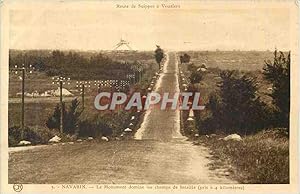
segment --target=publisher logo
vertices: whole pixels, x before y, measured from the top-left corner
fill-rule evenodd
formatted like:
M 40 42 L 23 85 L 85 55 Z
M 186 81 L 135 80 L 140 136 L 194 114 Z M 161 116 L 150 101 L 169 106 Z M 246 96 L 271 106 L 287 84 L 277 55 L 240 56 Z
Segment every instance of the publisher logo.
M 22 191 L 23 187 L 23 185 L 21 184 L 15 184 L 14 183 L 13 188 L 15 192 L 18 192 Z

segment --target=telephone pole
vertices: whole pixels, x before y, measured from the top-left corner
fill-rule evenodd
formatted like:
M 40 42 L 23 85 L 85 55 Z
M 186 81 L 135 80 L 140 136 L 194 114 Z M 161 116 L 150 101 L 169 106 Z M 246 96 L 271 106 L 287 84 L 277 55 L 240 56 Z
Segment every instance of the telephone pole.
M 84 110 L 84 100 L 85 90 L 85 86 L 86 85 L 82 84 L 82 110 Z
M 15 64 L 14 68 L 11 68 L 12 72 L 17 75 L 19 71 L 20 73 L 21 71 L 21 76 L 19 77 L 22 81 L 21 88 L 22 97 L 21 95 L 21 133 L 20 135 L 22 140 L 24 139 L 24 135 L 25 121 L 25 78 L 26 70 L 28 69 L 30 74 L 32 74 L 35 69 L 32 65 L 29 65 L 29 67 L 25 68 L 25 66 L 23 63 L 21 68 L 16 65 Z
M 53 80 L 52 84 L 57 84 L 59 85 L 60 105 L 60 132 L 63 133 L 64 131 L 64 123 L 63 125 L 64 117 L 64 111 L 63 94 L 63 85 L 66 84 L 70 85 L 70 78 L 66 78 L 61 76 L 56 78 L 54 77 L 52 78 Z
M 22 71 L 22 113 L 21 128 L 22 132 L 21 130 L 21 138 L 23 141 L 24 135 L 24 131 L 25 115 L 25 100 L 24 102 L 25 96 L 25 69 L 23 66 Z
M 63 100 L 62 96 L 63 96 L 62 90 L 63 82 L 62 80 L 59 81 L 60 89 L 60 108 L 61 112 L 60 117 L 60 132 L 63 133 L 63 115 L 64 117 L 63 112 L 64 114 L 63 107 Z

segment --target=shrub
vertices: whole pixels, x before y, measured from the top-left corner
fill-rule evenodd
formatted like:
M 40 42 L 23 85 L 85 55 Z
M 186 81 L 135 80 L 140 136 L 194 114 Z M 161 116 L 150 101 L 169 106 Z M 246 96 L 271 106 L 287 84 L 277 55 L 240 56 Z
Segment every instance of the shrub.
M 91 136 L 95 137 L 102 136 L 110 137 L 111 136 L 118 136 L 122 133 L 125 128 L 129 126 L 130 121 L 131 113 L 127 111 L 121 111 L 117 112 L 113 112 L 94 116 L 94 117 L 90 119 L 86 119 L 80 122 L 79 123 L 79 136 L 86 137 Z
M 60 119 L 61 111 L 60 106 L 61 105 L 57 104 L 52 115 L 52 116 L 49 117 L 46 122 L 46 126 L 50 129 L 59 129 L 60 127 Z M 65 103 L 63 103 L 63 108 L 64 114 L 65 116 Z
M 24 134 L 23 139 L 21 139 L 21 128 L 18 126 L 14 126 L 9 128 L 8 132 L 9 146 L 15 146 L 22 140 L 26 140 L 31 142 L 34 145 L 39 144 L 43 144 L 47 143 L 49 139 L 53 137 L 57 132 L 58 131 L 50 131 L 49 129 L 45 128 L 33 128 L 25 127 L 24 130 Z
M 79 122 L 78 128 L 79 128 L 78 132 L 78 136 L 81 137 L 95 137 L 96 135 L 96 131 L 94 126 L 91 122 L 87 120 L 82 120 L 84 121 Z M 100 130 L 99 131 L 100 133 Z
M 191 84 L 195 84 L 200 82 L 202 79 L 202 73 L 199 71 L 193 71 L 190 76 L 190 80 Z
M 197 71 L 197 68 L 199 68 L 192 63 L 191 63 L 187 65 L 189 66 L 187 67 L 188 71 L 192 72 Z
M 64 102 L 62 107 L 63 109 L 63 116 L 64 114 L 63 121 L 63 125 L 64 133 L 70 134 L 72 135 L 76 133 L 78 128 L 79 118 L 82 112 L 83 111 L 78 110 L 79 104 L 80 104 L 76 97 L 75 99 L 72 100 L 71 104 L 68 109 L 66 111 L 65 104 Z M 59 129 L 60 127 L 60 123 L 61 109 L 58 103 L 53 113 L 48 119 L 46 122 L 46 126 L 50 129 Z
M 220 89 L 217 93 L 210 95 L 208 104 L 206 106 L 211 113 L 211 117 L 206 118 L 203 122 L 202 127 L 207 131 L 213 132 L 218 129 L 222 130 L 226 133 L 230 133 L 249 134 L 257 132 L 257 131 L 270 125 L 270 121 L 272 120 L 272 113 L 265 103 L 261 102 L 259 98 L 256 95 L 257 88 L 256 85 L 256 79 L 246 74 L 241 74 L 236 71 L 222 71 L 220 75 L 222 79 L 218 85 Z
M 82 112 L 81 110 L 78 110 L 80 102 L 76 98 L 72 100 L 71 104 L 65 114 L 64 121 L 64 132 L 68 134 L 75 134 L 75 132 L 77 132 L 79 120 L 79 118 Z
M 188 54 L 184 53 L 186 54 L 180 56 L 180 61 L 181 65 L 183 63 L 189 63 L 190 62 L 190 58 L 191 58 Z

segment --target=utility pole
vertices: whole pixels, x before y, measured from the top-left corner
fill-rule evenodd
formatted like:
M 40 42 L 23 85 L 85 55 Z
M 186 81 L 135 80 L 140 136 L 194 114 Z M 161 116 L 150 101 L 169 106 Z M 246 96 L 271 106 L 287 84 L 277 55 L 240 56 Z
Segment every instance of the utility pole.
M 22 141 L 24 138 L 25 120 L 25 76 L 26 70 L 29 70 L 29 73 L 32 74 L 35 69 L 32 65 L 29 65 L 29 67 L 25 68 L 25 66 L 23 63 L 21 68 L 16 65 L 12 68 L 11 69 L 14 74 L 18 75 L 18 72 L 21 72 L 21 76 L 19 77 L 22 81 L 21 88 L 22 97 L 21 95 L 21 134 L 20 134 Z
M 63 95 L 62 91 L 63 81 L 60 79 L 59 83 L 60 87 L 60 106 L 61 110 L 60 119 L 60 132 L 63 133 L 63 112 L 64 114 L 63 107 L 63 102 L 62 95 Z
M 90 91 L 91 87 L 91 84 L 93 88 L 93 85 L 90 81 L 76 81 L 76 88 L 80 91 L 82 102 L 81 101 L 82 105 L 82 112 L 85 108 L 85 95 L 86 91 Z M 100 85 L 100 81 L 94 80 L 94 87 L 95 85 L 96 87 L 98 82 Z M 98 84 L 98 90 L 98 92 L 100 87 Z M 86 88 L 88 89 L 85 89 Z
M 21 126 L 21 137 L 22 141 L 24 137 L 24 131 L 25 115 L 25 104 L 24 100 L 25 96 L 25 69 L 23 66 L 22 71 L 22 111 Z
M 134 75 L 134 84 L 138 83 L 137 82 L 137 74 L 135 70 Z
M 137 69 L 138 73 L 139 81 L 140 83 L 142 80 L 142 74 L 143 68 L 141 64 L 140 64 Z
M 66 78 L 61 76 L 59 77 L 54 77 L 52 78 L 53 80 L 52 84 L 56 84 L 59 85 L 60 101 L 60 132 L 63 133 L 64 131 L 64 127 L 63 123 L 64 119 L 64 112 L 63 95 L 63 85 L 66 84 L 70 85 L 70 78 Z
M 84 109 L 84 100 L 85 90 L 85 86 L 86 85 L 82 84 L 82 112 Z

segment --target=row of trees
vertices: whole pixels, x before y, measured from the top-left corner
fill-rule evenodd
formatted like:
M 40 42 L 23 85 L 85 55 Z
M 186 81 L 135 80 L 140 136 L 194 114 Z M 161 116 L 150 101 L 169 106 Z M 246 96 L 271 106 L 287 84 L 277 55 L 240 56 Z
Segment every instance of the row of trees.
M 198 117 L 197 124 L 199 131 L 203 133 L 213 133 L 217 130 L 220 130 L 226 133 L 232 133 L 249 134 L 254 133 L 261 129 L 271 127 L 278 127 L 289 128 L 290 93 L 290 52 L 286 55 L 282 52 L 275 51 L 273 62 L 267 60 L 263 71 L 264 78 L 272 84 L 272 92 L 270 95 L 273 100 L 272 106 L 263 102 L 258 94 L 257 80 L 249 74 L 245 73 L 241 73 L 235 70 L 231 71 L 227 70 L 220 73 L 221 81 L 217 84 L 218 88 L 217 92 L 210 95 L 208 104 L 206 106 L 211 115 L 205 118 Z
M 49 76 L 61 76 L 70 77 L 73 79 L 80 79 L 84 80 L 91 79 L 112 79 L 117 77 L 121 79 L 126 79 L 127 74 L 133 74 L 135 73 L 131 67 L 135 65 L 138 62 L 131 62 L 133 63 L 119 61 L 115 61 L 108 57 L 100 53 L 95 55 L 89 56 L 84 56 L 76 52 L 71 51 L 67 53 L 57 50 L 55 50 L 49 53 L 51 54 L 29 53 L 19 53 L 15 56 L 11 56 L 9 61 L 10 67 L 14 67 L 15 65 L 19 65 L 23 64 L 26 66 L 33 65 L 37 70 L 45 72 Z

